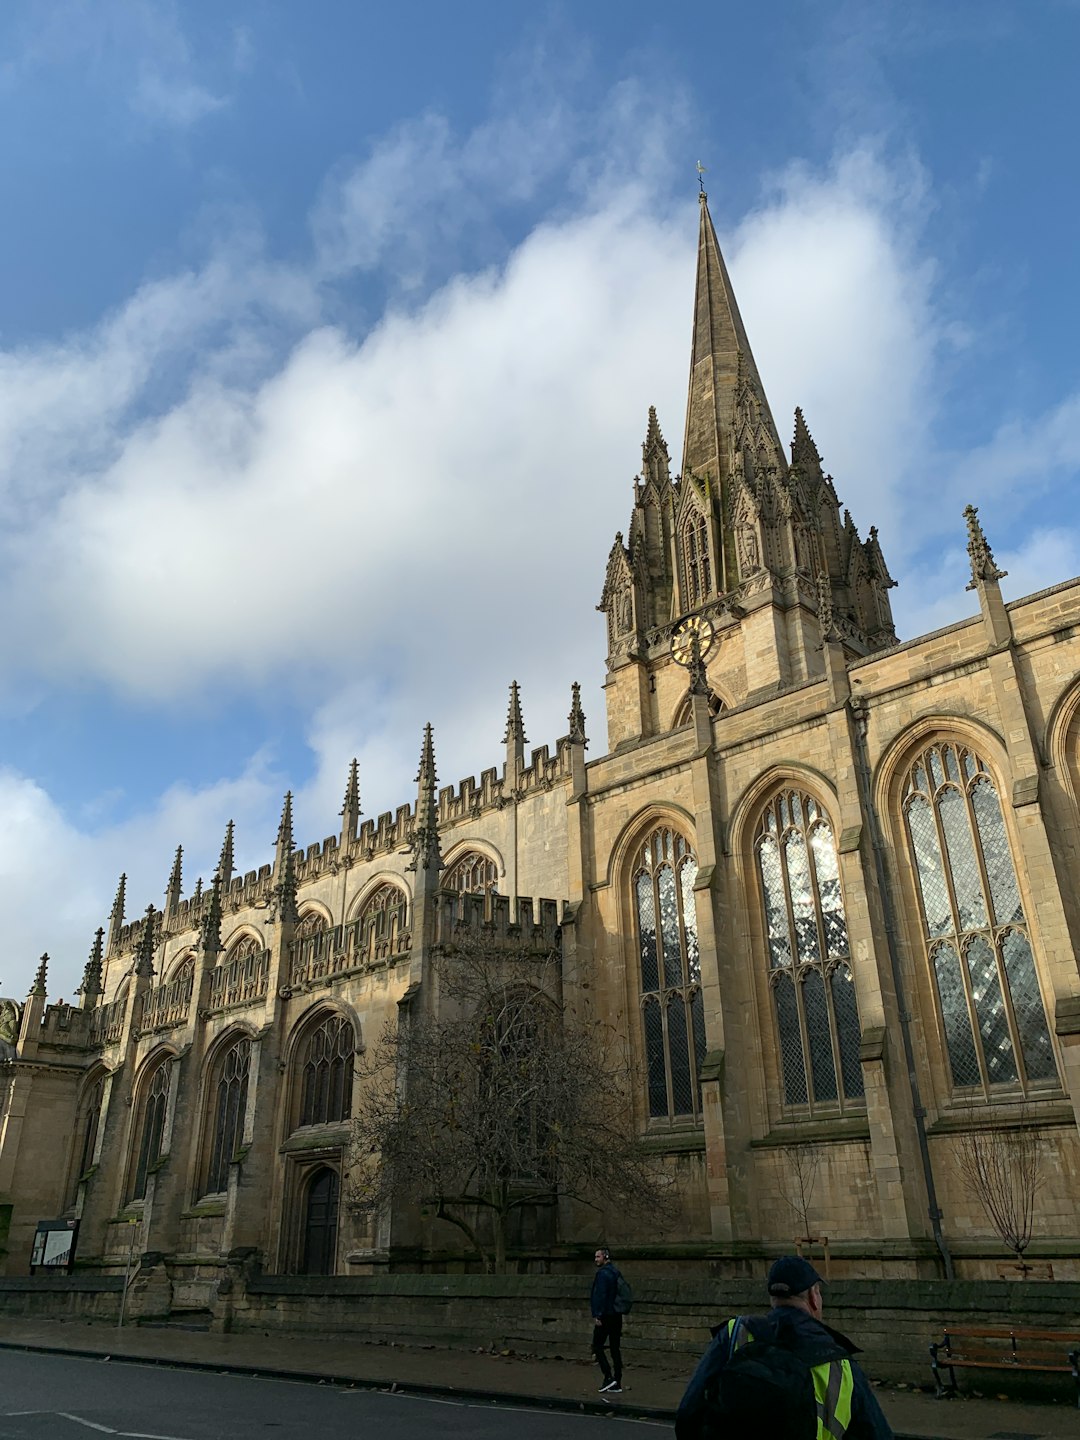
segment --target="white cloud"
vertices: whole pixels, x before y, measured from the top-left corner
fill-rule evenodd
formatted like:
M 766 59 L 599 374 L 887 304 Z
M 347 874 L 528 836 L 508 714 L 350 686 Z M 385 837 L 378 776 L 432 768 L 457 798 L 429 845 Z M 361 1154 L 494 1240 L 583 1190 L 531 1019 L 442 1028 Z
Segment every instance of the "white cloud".
M 188 127 L 227 105 L 229 101 L 227 97 L 217 95 L 186 77 L 166 74 L 146 66 L 139 75 L 131 100 L 132 108 L 148 120 L 179 127 Z

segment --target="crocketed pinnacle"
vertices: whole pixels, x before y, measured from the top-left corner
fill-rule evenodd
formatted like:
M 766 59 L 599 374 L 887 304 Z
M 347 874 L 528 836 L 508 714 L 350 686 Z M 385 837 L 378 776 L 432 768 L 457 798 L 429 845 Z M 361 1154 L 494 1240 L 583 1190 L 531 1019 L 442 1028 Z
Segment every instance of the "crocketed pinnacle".
M 200 946 L 204 953 L 214 954 L 220 951 L 222 947 L 221 935 L 222 915 L 222 877 L 220 872 L 216 872 L 213 878 L 209 902 L 202 920 L 200 939 Z
M 42 954 L 29 994 L 33 996 L 45 997 L 47 993 L 47 974 L 49 957 L 47 952 Z
M 762 414 L 781 459 L 782 452 L 708 208 L 707 195 L 700 194 L 700 219 L 690 377 L 682 468 L 718 485 L 725 469 L 739 383 L 742 377 L 753 383 L 760 397 Z
M 504 743 L 522 745 L 526 742 L 520 698 L 520 692 L 518 681 L 511 681 L 506 729 L 504 736 Z
M 278 920 L 283 923 L 296 922 L 298 918 L 297 893 L 298 888 L 295 869 L 291 790 L 285 796 L 277 838 L 275 865 L 275 886 L 276 912 Z
M 167 910 L 171 912 L 176 907 L 182 894 L 182 861 L 183 853 L 182 846 L 178 846 L 176 852 L 172 869 L 168 881 L 165 893 L 167 901 Z
M 293 833 L 292 800 L 291 789 L 284 796 L 283 808 L 277 834 L 277 845 L 280 849 L 283 845 L 290 854 L 294 847 Z
M 152 978 L 154 974 L 154 966 L 153 962 L 156 936 L 156 911 L 151 903 L 147 909 L 135 956 L 134 973 L 137 977 Z
M 415 821 L 412 840 L 413 860 L 409 868 L 418 872 L 440 870 L 442 866 L 436 796 L 437 775 L 435 765 L 432 725 L 427 723 L 424 729 L 419 768 L 416 779 L 418 788 Z
M 218 869 L 223 887 L 227 889 L 231 881 L 235 867 L 234 854 L 234 822 L 231 818 L 227 824 L 219 859 Z
M 808 476 L 821 471 L 821 456 L 806 424 L 801 407 L 796 407 L 795 414 L 794 434 L 791 449 L 793 467 Z
M 572 685 L 572 701 L 568 721 L 568 732 L 570 740 L 574 743 L 587 747 L 588 743 L 585 731 L 585 725 L 586 717 L 581 706 L 580 693 L 580 684 L 575 681 Z
M 645 481 L 652 481 L 659 489 L 670 480 L 670 458 L 668 448 L 659 426 L 655 406 L 649 406 L 647 432 L 642 447 L 642 476 Z
M 970 561 L 972 578 L 966 589 L 971 590 L 976 589 L 980 583 L 993 582 L 1005 577 L 1009 573 L 997 568 L 993 554 L 979 521 L 977 508 L 969 504 L 963 512 L 967 526 L 968 540 L 967 548 Z
M 119 879 L 118 886 L 109 918 L 116 926 L 122 925 L 125 915 L 126 893 L 126 873 L 122 873 Z
M 96 930 L 93 945 L 84 970 L 81 986 L 78 993 L 84 997 L 100 995 L 102 987 L 104 944 L 104 929 L 100 927 Z
M 361 814 L 357 759 L 353 758 L 350 765 L 343 805 L 341 811 L 343 844 L 356 838 L 359 819 Z

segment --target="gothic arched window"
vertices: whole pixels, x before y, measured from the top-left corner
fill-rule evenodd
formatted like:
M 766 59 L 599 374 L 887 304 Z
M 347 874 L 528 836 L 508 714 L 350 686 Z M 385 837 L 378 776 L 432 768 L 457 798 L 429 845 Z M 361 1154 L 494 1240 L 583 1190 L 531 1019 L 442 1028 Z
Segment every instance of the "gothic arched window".
M 997 791 L 984 761 L 971 750 L 949 742 L 924 747 L 909 768 L 903 791 L 903 807 L 918 883 L 928 963 L 935 979 L 953 1086 L 963 1088 L 1057 1082 L 1057 1068 L 1009 843 Z
M 400 933 L 405 927 L 407 897 L 399 887 L 390 883 L 384 883 L 375 890 L 365 903 L 359 918 L 364 944 L 372 933 L 377 940 L 390 937 L 394 930 Z
M 299 1124 L 303 1126 L 338 1122 L 349 1118 L 351 1111 L 355 1036 L 352 1024 L 347 1017 L 330 1013 L 313 1029 L 299 1048 L 300 1092 Z
M 148 1175 L 160 1158 L 166 1115 L 172 1066 L 167 1059 L 158 1064 L 152 1076 L 143 1088 L 143 1096 L 138 1116 L 136 1161 L 130 1197 L 133 1201 L 145 1198 Z
M 80 1182 L 92 1166 L 96 1146 L 105 1087 L 106 1075 L 102 1072 L 85 1093 L 79 1114 L 79 1120 L 76 1130 L 75 1170 L 72 1180 L 72 1201 Z
M 251 1046 L 248 1037 L 241 1037 L 219 1056 L 215 1069 L 216 1081 L 210 1093 L 210 1146 L 204 1192 L 210 1195 L 228 1190 L 229 1169 L 242 1139 L 246 1107 L 251 1054 Z
M 445 873 L 441 883 L 444 888 L 472 894 L 486 894 L 495 891 L 497 883 L 497 868 L 495 862 L 485 855 L 477 851 L 469 851 L 460 857 Z
M 683 531 L 683 546 L 687 584 L 687 609 L 694 609 L 705 602 L 712 590 L 712 580 L 707 517 L 697 512 L 686 521 Z
M 841 1106 L 864 1097 L 864 1084 L 859 1056 L 860 1030 L 835 842 L 828 819 L 810 795 L 786 789 L 773 797 L 763 814 L 755 840 L 769 955 L 769 979 L 774 998 L 785 1104 Z
M 701 1119 L 699 1075 L 706 1045 L 694 887 L 698 864 L 685 838 L 669 828 L 660 828 L 651 833 L 641 847 L 632 878 L 640 969 L 640 989 L 647 1076 L 649 1114 L 651 1118 Z

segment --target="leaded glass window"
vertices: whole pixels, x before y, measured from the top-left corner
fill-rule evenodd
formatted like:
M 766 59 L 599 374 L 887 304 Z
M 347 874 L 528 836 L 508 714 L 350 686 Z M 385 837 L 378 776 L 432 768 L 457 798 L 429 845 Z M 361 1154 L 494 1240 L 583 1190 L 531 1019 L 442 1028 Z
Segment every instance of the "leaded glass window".
M 705 1056 L 706 1044 L 694 886 L 698 864 L 685 838 L 669 828 L 655 830 L 642 845 L 633 879 L 649 1116 L 656 1119 L 700 1120 L 700 1068 Z
M 204 1193 L 219 1193 L 227 1190 L 230 1166 L 242 1139 L 247 1097 L 251 1050 L 250 1041 L 245 1037 L 233 1043 L 219 1060 L 216 1084 L 212 1093 L 212 1141 Z
M 344 1016 L 333 1014 L 325 1017 L 309 1035 L 301 1049 L 300 1126 L 338 1122 L 347 1119 L 351 1112 L 353 1065 L 355 1037 L 351 1022 Z
M 699 513 L 693 515 L 686 523 L 683 533 L 683 545 L 687 584 L 687 609 L 694 609 L 705 602 L 712 590 L 712 583 L 708 528 L 706 517 Z
M 788 789 L 774 796 L 760 820 L 756 848 L 779 1044 L 784 1100 L 787 1105 L 835 1108 L 864 1100 L 863 1076 L 859 1059 L 860 1030 L 836 847 L 831 824 L 814 799 L 804 793 Z
M 75 1171 L 73 1176 L 71 1199 L 74 1204 L 79 1183 L 91 1168 L 96 1147 L 105 1087 L 106 1076 L 102 1073 L 91 1086 L 84 1098 L 80 1113 L 80 1124 L 77 1133 L 77 1155 Z
M 453 863 L 444 874 L 441 883 L 444 888 L 471 894 L 485 894 L 495 892 L 497 884 L 497 868 L 493 859 L 477 851 L 469 851 Z
M 997 790 L 984 761 L 975 752 L 954 743 L 939 742 L 925 748 L 911 764 L 904 784 L 903 807 L 917 882 L 928 957 L 937 992 L 952 1082 L 959 1089 L 1056 1083 L 1058 1073 L 1009 842 Z
M 407 901 L 405 893 L 396 885 L 387 883 L 378 887 L 366 901 L 360 916 L 362 944 L 366 945 L 369 936 L 374 935 L 378 941 L 404 929 Z
M 158 1065 L 144 1092 L 139 1121 L 135 1168 L 130 1199 L 137 1200 L 145 1198 L 148 1175 L 160 1158 L 164 1131 L 172 1066 L 167 1060 Z

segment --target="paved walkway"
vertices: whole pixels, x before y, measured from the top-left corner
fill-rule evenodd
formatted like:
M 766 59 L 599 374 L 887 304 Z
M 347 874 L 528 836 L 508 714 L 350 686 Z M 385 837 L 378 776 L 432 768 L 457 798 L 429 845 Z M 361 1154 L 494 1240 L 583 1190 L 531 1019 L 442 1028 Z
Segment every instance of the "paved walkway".
M 579 1356 L 562 1360 L 365 1342 L 351 1335 L 267 1334 L 262 1332 L 222 1335 L 171 1328 L 117 1327 L 99 1322 L 38 1320 L 0 1316 L 0 1345 L 81 1353 L 252 1374 L 274 1374 L 442 1394 L 456 1394 L 593 1411 L 609 1408 L 597 1392 L 598 1372 L 592 1363 Z M 877 1393 L 897 1435 L 932 1440 L 1075 1440 L 1080 1429 L 1070 1376 L 1062 1376 L 1060 1404 L 1024 1404 L 986 1399 L 939 1401 L 929 1395 L 884 1386 Z M 610 1402 L 610 1408 L 670 1422 L 687 1378 L 682 1366 L 634 1370 L 631 1365 L 624 1379 L 625 1391 Z M 993 1383 L 992 1373 L 986 1380 L 988 1393 Z

